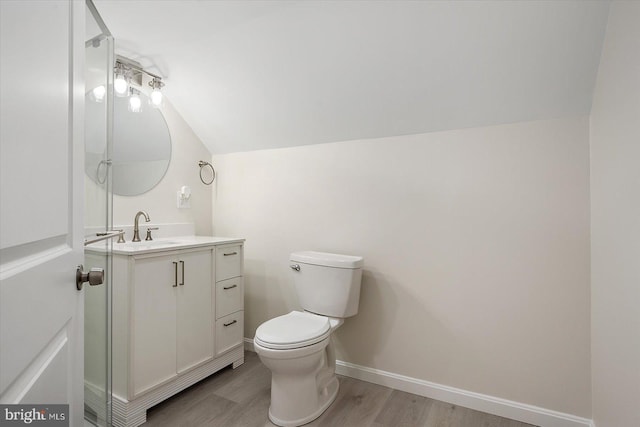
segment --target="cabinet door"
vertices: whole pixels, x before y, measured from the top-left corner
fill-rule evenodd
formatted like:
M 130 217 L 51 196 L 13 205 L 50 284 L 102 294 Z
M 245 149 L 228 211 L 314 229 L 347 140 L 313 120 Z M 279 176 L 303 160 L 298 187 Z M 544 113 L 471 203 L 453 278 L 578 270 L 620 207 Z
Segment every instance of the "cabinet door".
M 176 299 L 177 289 L 175 285 L 176 273 L 173 256 L 162 256 L 136 260 L 134 269 L 132 319 L 132 378 L 133 396 L 137 395 L 176 376 Z
M 177 371 L 181 373 L 203 362 L 213 358 L 213 329 L 212 284 L 213 279 L 212 262 L 212 250 L 205 251 L 182 254 L 178 258 L 180 272 L 177 303 Z

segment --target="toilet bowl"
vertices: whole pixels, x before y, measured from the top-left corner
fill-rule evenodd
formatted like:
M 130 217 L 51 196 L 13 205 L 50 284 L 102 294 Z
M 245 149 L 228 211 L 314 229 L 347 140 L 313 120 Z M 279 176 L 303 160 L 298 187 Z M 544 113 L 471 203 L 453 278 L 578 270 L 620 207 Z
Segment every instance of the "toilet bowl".
M 286 315 L 275 318 L 261 325 L 254 340 L 254 347 L 261 360 L 272 371 L 271 394 L 271 404 L 269 410 L 269 419 L 276 425 L 287 427 L 303 425 L 319 417 L 335 399 L 339 385 L 335 373 L 335 356 L 331 334 L 343 321 L 303 312 L 294 311 Z M 301 332 L 304 326 L 309 327 L 308 334 L 300 334 L 297 343 L 291 334 L 291 327 Z M 279 328 L 284 332 L 280 335 L 274 334 Z M 327 328 L 318 328 L 318 324 L 326 324 Z M 290 323 L 289 327 L 284 325 Z
M 344 318 L 356 315 L 358 308 L 360 289 L 362 258 L 349 256 L 306 251 L 291 254 L 291 269 L 295 275 L 296 289 L 305 311 L 294 311 L 267 321 L 257 328 L 253 347 L 263 363 L 272 372 L 271 399 L 269 418 L 274 424 L 285 427 L 294 427 L 308 423 L 319 417 L 335 400 L 339 386 L 335 371 L 335 355 L 332 333 L 344 322 Z

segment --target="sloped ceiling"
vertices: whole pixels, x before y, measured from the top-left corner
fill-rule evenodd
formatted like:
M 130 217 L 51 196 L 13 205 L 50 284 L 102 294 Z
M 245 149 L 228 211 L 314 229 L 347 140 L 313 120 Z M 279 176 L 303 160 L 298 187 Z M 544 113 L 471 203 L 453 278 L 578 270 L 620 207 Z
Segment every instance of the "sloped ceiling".
M 608 13 L 608 2 L 588 1 L 149 1 L 95 0 L 96 6 L 116 39 L 116 52 L 141 62 L 147 68 L 166 77 L 165 94 L 213 154 L 427 132 L 585 114 L 589 113 Z

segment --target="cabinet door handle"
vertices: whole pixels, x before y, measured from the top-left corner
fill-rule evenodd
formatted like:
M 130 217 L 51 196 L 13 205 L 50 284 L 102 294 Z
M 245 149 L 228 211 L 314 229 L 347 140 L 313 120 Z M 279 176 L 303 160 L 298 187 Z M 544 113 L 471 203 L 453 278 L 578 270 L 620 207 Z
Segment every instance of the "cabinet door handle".
M 223 290 L 227 290 L 232 289 L 237 287 L 237 284 L 235 284 L 227 287 L 223 287 Z
M 178 285 L 178 263 L 174 261 L 173 263 L 174 265 L 175 276 L 174 279 L 174 285 L 171 286 L 173 287 L 177 287 Z
M 228 323 L 223 323 L 224 327 L 227 327 L 232 325 L 238 322 L 236 321 L 238 320 L 234 320 Z
M 183 260 L 179 261 L 181 265 L 182 270 L 182 274 L 181 278 L 182 280 L 180 284 L 180 285 L 184 286 L 185 282 L 185 264 Z
M 234 252 L 226 253 L 223 254 L 223 256 L 231 256 L 239 254 L 235 251 Z

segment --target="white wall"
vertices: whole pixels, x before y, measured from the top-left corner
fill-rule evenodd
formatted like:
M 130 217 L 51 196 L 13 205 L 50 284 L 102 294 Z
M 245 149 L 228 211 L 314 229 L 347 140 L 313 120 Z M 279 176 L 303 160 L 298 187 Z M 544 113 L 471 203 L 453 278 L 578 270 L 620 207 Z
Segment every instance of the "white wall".
M 170 103 L 166 101 L 162 110 L 170 132 L 172 144 L 171 161 L 167 172 L 160 183 L 150 191 L 139 196 L 128 197 L 114 195 L 113 209 L 114 215 L 113 222 L 115 226 L 132 226 L 135 214 L 140 210 L 147 211 L 152 221 L 148 225 L 168 223 L 195 223 L 195 234 L 206 235 L 211 235 L 211 186 L 207 186 L 200 182 L 198 161 L 211 159 L 210 153 Z M 184 184 L 192 187 L 191 209 L 178 209 L 176 202 L 176 193 Z M 127 242 L 132 236 L 127 235 Z
M 591 135 L 592 298 L 593 419 L 599 427 L 623 427 L 640 426 L 640 310 L 637 306 L 640 302 L 640 2 L 614 2 L 611 6 L 609 20 L 595 93 L 591 119 Z
M 432 133 L 213 156 L 219 174 L 214 191 L 214 234 L 246 237 L 246 336 L 252 338 L 259 323 L 299 307 L 290 276 L 288 256 L 291 251 L 308 249 L 362 255 L 366 260 L 359 313 L 337 331 L 338 359 L 420 379 L 590 418 L 589 158 L 587 117 Z

